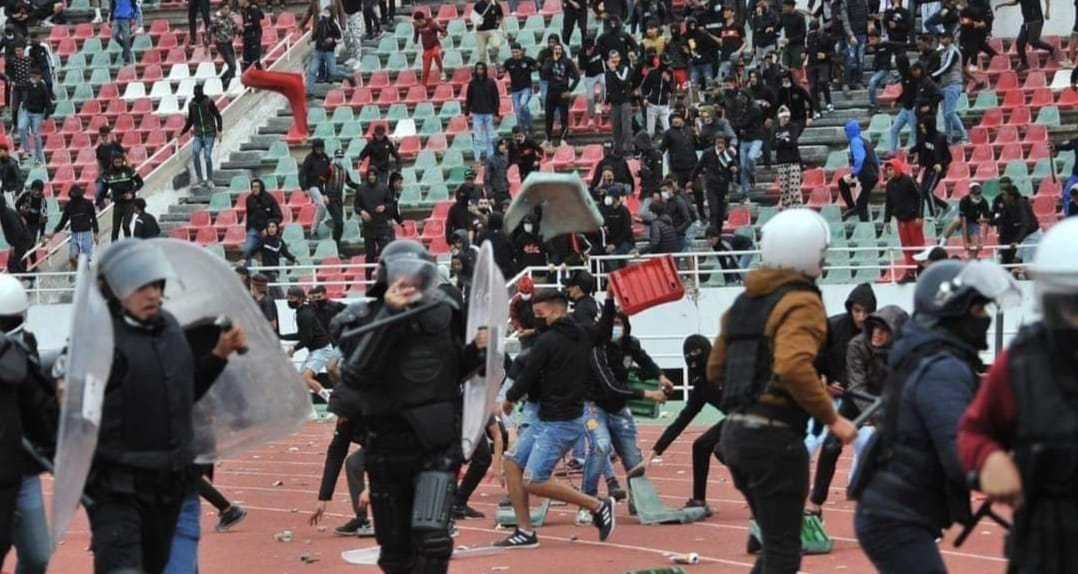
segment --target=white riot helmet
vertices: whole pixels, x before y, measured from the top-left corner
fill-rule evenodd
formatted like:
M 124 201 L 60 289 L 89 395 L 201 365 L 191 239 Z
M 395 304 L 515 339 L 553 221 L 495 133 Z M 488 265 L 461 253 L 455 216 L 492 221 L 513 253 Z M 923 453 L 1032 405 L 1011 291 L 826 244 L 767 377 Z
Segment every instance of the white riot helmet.
M 22 326 L 29 305 L 26 291 L 21 281 L 11 274 L 0 274 L 0 329 L 9 334 Z
M 1078 330 L 1078 258 L 1074 250 L 1078 242 L 1078 219 L 1071 218 L 1062 221 L 1050 229 L 1039 243 L 1032 265 L 1028 266 L 1027 270 L 1035 281 L 1035 289 L 1045 322 L 1049 327 Z
M 777 214 L 763 226 L 760 244 L 761 254 L 761 264 L 766 267 L 794 270 L 813 278 L 819 277 L 830 241 L 830 231 L 827 222 L 816 212 L 810 209 L 788 209 Z

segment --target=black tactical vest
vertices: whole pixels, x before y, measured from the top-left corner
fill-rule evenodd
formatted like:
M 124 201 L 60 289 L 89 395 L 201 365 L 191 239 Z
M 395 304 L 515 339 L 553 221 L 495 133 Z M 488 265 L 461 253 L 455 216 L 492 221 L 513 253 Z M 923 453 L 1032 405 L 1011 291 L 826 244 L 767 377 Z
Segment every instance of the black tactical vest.
M 785 295 L 792 291 L 812 291 L 819 297 L 819 290 L 809 282 L 796 282 L 783 285 L 768 295 L 753 296 L 743 293 L 736 299 L 729 312 L 726 323 L 726 363 L 724 387 L 721 406 L 726 413 L 744 409 L 755 404 L 773 378 L 773 356 L 771 342 L 765 332 L 767 322 L 774 308 Z
M 1042 324 L 1023 329 L 1008 351 L 1008 377 L 1015 401 L 1015 439 L 1013 445 L 1016 461 L 1022 477 L 1025 501 L 1015 515 L 1014 529 L 1009 541 L 1012 572 L 1051 574 L 1078 571 L 1078 490 L 1078 376 L 1073 369 L 1060 364 L 1060 358 L 1053 352 L 1049 332 Z

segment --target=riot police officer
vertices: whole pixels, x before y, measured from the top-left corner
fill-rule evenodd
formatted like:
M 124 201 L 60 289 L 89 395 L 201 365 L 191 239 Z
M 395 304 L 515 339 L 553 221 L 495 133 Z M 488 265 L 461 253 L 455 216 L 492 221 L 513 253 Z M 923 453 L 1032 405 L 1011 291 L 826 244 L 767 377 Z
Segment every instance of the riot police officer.
M 761 268 L 751 271 L 746 278 L 746 289 L 722 318 L 720 333 L 708 359 L 707 376 L 710 384 L 723 387 L 722 408 L 728 415 L 718 449 L 732 474 L 736 487 L 744 494 L 760 528 L 763 547 L 754 571 L 795 573 L 800 566 L 802 509 L 808 492 L 809 460 L 803 441 L 808 418 L 813 416 L 828 425 L 833 434 L 847 444 L 857 435 L 853 423 L 836 413 L 833 404 L 812 363 L 826 341 L 827 319 L 821 296 L 813 281 L 820 276 L 830 235 L 826 221 L 812 210 L 794 209 L 781 212 L 764 226 L 761 244 Z
M 1043 320 L 1024 327 L 1005 353 L 997 355 L 991 370 L 959 425 L 958 446 L 964 468 L 977 474 L 979 488 L 992 499 L 1015 506 L 1014 525 L 1008 540 L 1009 572 L 1024 574 L 1060 574 L 1078 571 L 1078 465 L 1078 281 L 1078 262 L 1073 251 L 1078 242 L 1078 219 L 1068 219 L 1052 228 L 1039 245 L 1032 265 L 1026 268 L 1033 276 Z
M 333 329 L 345 355 L 344 384 L 357 391 L 359 412 L 367 427 L 367 470 L 370 480 L 370 501 L 381 551 L 378 564 L 386 573 L 446 573 L 453 548 L 449 525 L 457 474 L 462 458 L 459 397 L 462 382 L 481 365 L 479 350 L 486 347 L 485 330 L 473 344 L 464 344 L 465 319 L 451 298 L 438 289 L 439 275 L 435 260 L 419 242 L 399 239 L 389 244 L 380 256 L 375 284 L 367 294 L 374 300 L 351 305 L 335 319 Z M 347 330 L 367 325 L 374 329 L 350 338 Z
M 992 319 L 986 307 L 993 303 L 1007 304 L 1021 297 L 1012 277 L 999 264 L 983 261 L 966 264 L 956 261 L 943 261 L 931 267 L 918 279 L 914 296 L 914 314 L 902 329 L 889 357 L 894 374 L 884 387 L 885 412 L 877 428 L 877 434 L 863 452 L 849 491 L 858 499 L 855 527 L 859 542 L 877 570 L 885 574 L 947 572 L 936 543 L 943 530 L 955 523 L 968 523 L 971 517 L 969 493 L 965 476 L 958 459 L 955 440 L 960 417 L 973 399 L 982 366 L 978 354 L 987 347 L 987 334 Z
M 97 450 L 86 490 L 95 503 L 88 509 L 96 573 L 130 570 L 161 573 L 167 564 L 182 502 L 197 472 L 192 467 L 195 458 L 193 412 L 194 403 L 207 391 L 226 365 L 229 354 L 246 346 L 246 334 L 238 327 L 221 332 L 215 346 L 204 356 L 194 356 L 192 346 L 175 317 L 161 306 L 166 282 L 176 277 L 162 249 L 152 242 L 128 239 L 113 243 L 102 255 L 96 266 L 97 283 L 108 305 L 114 336 L 114 357 L 106 385 Z M 79 334 L 72 333 L 73 346 Z

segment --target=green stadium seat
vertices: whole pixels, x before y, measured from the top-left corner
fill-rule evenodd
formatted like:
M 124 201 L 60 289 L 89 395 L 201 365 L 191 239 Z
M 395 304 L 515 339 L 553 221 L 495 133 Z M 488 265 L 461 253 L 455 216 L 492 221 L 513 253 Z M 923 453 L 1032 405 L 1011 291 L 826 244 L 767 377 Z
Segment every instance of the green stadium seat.
M 80 51 L 85 54 L 91 55 L 103 51 L 103 47 L 100 38 L 94 37 L 85 40 Z
M 414 28 L 410 22 L 401 22 L 396 25 L 394 32 L 395 37 L 402 40 L 408 39 L 409 41 L 413 36 Z
M 866 132 L 869 136 L 875 139 L 879 138 L 879 141 L 883 141 L 890 131 L 892 124 L 892 117 L 888 114 L 875 114 L 872 118 Z
M 316 126 L 312 135 L 313 138 L 327 140 L 336 138 L 336 134 L 333 123 L 328 122 L 323 123 L 313 124 Z
M 996 92 L 993 90 L 984 90 L 979 92 L 971 110 L 973 111 L 982 112 L 998 107 L 998 101 Z
M 443 185 L 439 185 L 428 187 L 427 192 L 426 203 L 433 204 L 440 202 L 449 200 L 449 190 L 447 186 Z
M 304 240 L 304 229 L 299 223 L 290 223 L 289 224 L 285 224 L 282 233 L 282 239 L 290 245 Z M 302 252 L 293 251 L 293 253 L 297 255 Z
M 828 269 L 821 282 L 824 284 L 848 284 L 852 282 L 852 274 L 850 269 Z
M 341 130 L 339 136 L 340 139 L 349 142 L 354 139 L 364 137 L 362 124 L 358 121 L 350 119 L 342 124 Z M 343 108 L 338 108 L 339 110 Z
M 1053 127 L 1057 127 L 1061 125 L 1061 121 L 1059 108 L 1055 106 L 1045 106 L 1040 109 L 1036 117 L 1036 123 Z
M 77 69 L 69 69 L 64 75 L 62 82 L 62 86 L 76 87 L 82 85 L 85 81 L 82 67 Z
M 504 137 L 510 137 L 512 130 L 517 124 L 517 119 L 515 114 L 507 114 L 506 116 L 502 117 L 497 129 L 497 135 Z
M 439 167 L 438 159 L 434 153 L 428 150 L 422 150 L 417 156 L 415 162 L 415 168 L 419 170 L 425 170 Z
M 320 106 L 312 106 L 307 113 L 307 120 L 309 125 L 314 125 L 326 123 L 328 119 L 327 113 L 324 107 Z
M 1044 158 L 1037 161 L 1034 166 L 1033 171 L 1031 175 L 1032 179 L 1038 180 L 1050 177 L 1052 177 L 1052 165 L 1051 160 L 1047 158 Z
M 469 169 L 461 165 L 460 167 L 455 167 L 450 170 L 445 182 L 447 186 L 455 189 L 465 182 L 465 175 L 468 170 Z
M 454 137 L 451 149 L 466 151 L 471 151 L 472 149 L 473 138 L 471 132 L 460 134 Z
M 443 175 L 442 169 L 429 169 L 424 172 L 420 182 L 424 186 L 429 187 L 439 185 L 445 185 L 445 181 Z
M 418 133 L 421 137 L 426 138 L 443 133 L 444 129 L 441 120 L 437 117 L 429 117 L 423 120 Z
M 267 153 L 264 157 L 265 159 L 276 160 L 281 158 L 290 156 L 290 152 L 288 144 L 286 142 L 279 140 L 271 144 Z
M 358 157 L 367 144 L 367 140 L 362 138 L 357 138 L 349 140 L 349 144 L 345 152 L 345 156 L 351 160 Z
M 824 169 L 829 172 L 833 172 L 840 168 L 850 167 L 848 152 L 845 150 L 836 150 L 830 152 L 827 159 Z
M 141 54 L 153 48 L 152 38 L 148 35 L 135 35 L 132 45 L 132 51 L 136 54 Z
M 855 227 L 852 235 L 851 240 L 856 246 L 860 247 L 875 246 L 877 243 L 876 228 L 874 223 L 870 222 L 858 222 Z
M 381 70 L 381 63 L 379 57 L 375 54 L 367 54 L 362 56 L 359 69 L 360 73 L 368 75 L 374 72 Z
M 398 52 L 400 47 L 395 37 L 386 36 L 382 38 L 377 45 L 377 53 L 380 55 L 391 55 Z
M 229 193 L 233 194 L 237 194 L 249 191 L 251 179 L 248 175 L 240 174 L 242 175 L 236 175 L 231 178 L 229 186 Z M 282 141 L 277 143 L 283 143 Z
M 289 156 L 278 159 L 274 174 L 278 176 L 298 175 L 298 166 L 296 161 L 293 157 Z
M 28 182 L 32 182 L 36 180 L 40 180 L 46 184 L 50 181 L 47 168 L 45 167 L 36 167 L 31 169 L 25 181 Z
M 436 117 L 436 112 L 432 102 L 426 101 L 428 102 L 420 102 L 415 108 L 413 114 L 413 118 L 418 122 L 429 118 Z
M 393 52 L 389 57 L 386 66 L 386 70 L 393 72 L 398 72 L 411 68 L 406 55 L 401 52 Z
M 342 243 L 355 244 L 361 243 L 361 233 L 360 222 L 356 217 L 345 221 L 342 237 Z
M 1025 162 L 1022 160 L 1015 160 L 1007 163 L 1006 168 L 1003 175 L 1013 179 L 1020 178 L 1026 178 L 1029 176 Z
M 211 213 L 215 213 L 232 208 L 232 203 L 231 196 L 227 190 L 223 192 L 216 192 L 211 195 L 209 206 L 209 210 Z
M 780 211 L 774 207 L 760 207 L 758 213 L 757 220 L 755 224 L 758 228 L 764 225 Z
M 111 57 L 109 53 L 104 51 L 94 53 L 87 68 L 96 70 L 97 69 L 104 69 L 106 72 L 111 66 Z
M 325 239 L 323 240 L 319 240 L 316 245 L 313 257 L 316 262 L 320 263 L 327 258 L 332 257 L 339 257 L 339 255 L 336 243 L 330 239 Z
M 960 96 L 957 104 L 956 111 L 960 114 L 964 114 L 969 111 L 970 106 L 969 99 L 967 94 L 963 92 Z
M 465 162 L 462 149 L 455 147 L 446 151 L 442 159 L 441 166 L 445 169 L 449 169 L 464 166 Z M 471 146 L 470 141 L 466 149 L 470 150 Z
M 842 226 L 842 219 L 841 210 L 838 205 L 830 204 L 822 207 L 820 213 L 833 228 L 835 225 Z
M 392 124 L 411 117 L 407 105 L 403 103 L 398 103 L 390 106 L 384 118 Z
M 447 49 L 444 51 L 443 60 L 444 64 L 447 70 L 453 70 L 464 66 L 463 56 L 460 50 L 452 49 Z
M 421 206 L 422 202 L 421 186 L 409 185 L 404 187 L 399 201 L 402 207 L 407 208 L 417 208 Z
M 56 104 L 56 108 L 52 116 L 57 119 L 60 120 L 76 115 L 77 111 L 76 111 L 74 103 L 70 101 L 60 101 Z
M 211 243 L 203 248 L 222 259 L 227 260 L 226 253 L 223 245 L 219 243 Z
M 473 34 L 465 34 L 458 39 L 457 48 L 462 54 L 475 51 L 477 47 L 476 36 Z
M 455 39 L 469 34 L 467 26 L 463 19 L 457 19 L 449 22 L 445 29 L 450 37 Z M 513 20 L 511 18 L 507 20 Z
M 870 268 L 860 268 L 855 270 L 852 280 L 853 283 L 874 283 L 880 274 L 880 269 L 877 267 L 872 267 Z
M 374 122 L 381 121 L 382 118 L 379 106 L 375 105 L 367 105 L 361 108 L 359 116 L 359 121 L 365 125 Z
M 1001 191 L 1000 184 L 998 179 L 993 178 L 982 183 L 982 194 L 986 200 L 991 201 L 997 197 Z

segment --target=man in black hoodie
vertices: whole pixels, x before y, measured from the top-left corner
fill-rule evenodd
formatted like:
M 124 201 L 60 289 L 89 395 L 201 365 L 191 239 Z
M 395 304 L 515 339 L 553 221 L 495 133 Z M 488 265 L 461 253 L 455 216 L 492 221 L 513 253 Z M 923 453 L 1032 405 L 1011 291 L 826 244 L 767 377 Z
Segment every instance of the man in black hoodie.
M 703 207 L 705 191 L 708 205 L 709 225 L 721 230 L 724 225 L 726 217 L 727 199 L 730 184 L 736 176 L 739 170 L 736 152 L 727 146 L 726 137 L 715 137 L 715 145 L 703 152 L 699 162 L 693 172 L 689 183 L 695 196 L 698 214 L 701 218 L 705 212 Z M 703 190 L 698 189 L 694 183 L 703 175 Z
M 630 68 L 623 63 L 620 53 L 616 50 L 610 50 L 607 55 L 605 78 L 606 103 L 608 104 L 613 127 L 613 150 L 620 155 L 632 154 L 632 113 L 630 75 Z
M 134 209 L 134 218 L 132 228 L 132 236 L 136 238 L 145 239 L 154 238 L 160 236 L 161 232 L 159 225 L 153 215 L 146 211 L 146 200 L 140 197 L 135 199 L 133 203 Z
M 634 244 L 634 239 L 632 227 L 632 217 L 625 203 L 624 194 L 612 189 L 609 193 L 605 194 L 603 198 L 603 204 L 600 209 L 603 215 L 603 229 L 606 241 L 605 252 L 611 255 L 624 255 L 632 251 Z
M 5 240 L 11 247 L 7 265 L 7 271 L 12 274 L 25 273 L 26 269 L 23 257 L 34 245 L 33 238 L 18 211 L 9 205 L 7 200 L 0 196 L 0 226 Z
M 314 55 L 307 71 L 306 85 L 307 97 L 314 97 L 314 87 L 322 69 L 325 68 L 327 77 L 332 81 L 343 81 L 355 85 L 355 80 L 351 75 L 337 70 L 336 47 L 343 37 L 341 28 L 335 17 L 331 14 L 331 10 L 328 6 L 322 10 L 312 32 L 312 40 L 315 46 Z
M 671 103 L 675 82 L 672 71 L 666 64 L 663 57 L 655 55 L 651 67 L 646 71 L 639 89 L 646 104 L 645 115 L 646 132 L 649 138 L 654 137 L 657 122 L 661 125 L 664 132 L 670 128 Z
M 538 164 L 543 155 L 542 148 L 532 140 L 520 125 L 513 127 L 509 151 L 509 164 L 517 166 L 521 181 L 525 180 L 528 174 L 538 170 Z
M 330 362 L 334 360 L 334 349 L 329 335 L 323 326 L 315 310 L 307 301 L 307 296 L 302 287 L 293 286 L 288 289 L 287 296 L 288 305 L 295 313 L 296 333 L 281 336 L 281 340 L 297 342 L 288 351 L 288 357 L 292 357 L 296 351 L 307 349 L 307 356 L 302 367 L 302 376 L 310 391 L 318 395 L 328 402 L 330 397 L 329 391 L 315 377 L 322 369 L 330 367 Z
M 52 113 L 54 106 L 52 90 L 43 80 L 41 68 L 33 68 L 30 73 L 31 81 L 25 89 L 23 108 L 25 112 L 18 122 L 20 146 L 24 151 L 29 149 L 27 137 L 28 130 L 33 133 L 35 162 L 44 166 L 45 158 L 42 142 L 42 125 L 44 121 Z
M 17 160 L 9 155 L 9 149 L 7 143 L 0 143 L 0 192 L 14 196 L 23 189 L 24 183 L 21 169 Z
M 867 317 L 876 311 L 877 301 L 870 284 L 862 283 L 852 290 L 845 303 L 846 313 L 828 318 L 827 342 L 816 360 L 816 368 L 827 385 L 828 392 L 834 397 L 840 397 L 848 386 L 847 373 L 847 355 L 850 341 L 862 333 Z M 833 435 L 829 433 L 824 440 L 819 458 L 815 479 L 816 489 L 806 508 L 806 514 L 822 516 L 822 502 L 815 494 L 821 491 L 819 485 L 830 484 L 841 449 L 842 443 Z M 838 409 L 839 415 L 852 420 L 859 412 L 853 400 L 841 399 Z M 810 441 L 816 444 L 819 433 L 815 432 L 805 437 L 811 453 L 814 448 Z M 814 421 L 814 432 L 819 423 Z
M 593 189 L 599 186 L 601 182 L 603 172 L 607 170 L 611 171 L 613 175 L 613 181 L 624 186 L 631 192 L 634 186 L 634 182 L 630 168 L 624 154 L 617 150 L 614 144 L 609 141 L 602 143 L 604 152 L 603 158 L 599 160 L 594 169 L 592 178 L 589 185 Z
M 374 131 L 373 136 L 358 156 L 357 162 L 360 163 L 369 158 L 369 165 L 377 167 L 379 175 L 379 182 L 383 185 L 387 185 L 389 174 L 394 170 L 401 171 L 401 158 L 396 145 L 387 137 L 385 125 L 376 125 Z
M 68 222 L 71 221 L 71 234 L 70 239 L 69 262 L 72 268 L 76 268 L 79 255 L 84 253 L 88 259 L 92 257 L 94 239 L 98 231 L 98 223 L 94 204 L 84 197 L 84 190 L 81 186 L 75 185 L 69 191 L 69 200 L 62 210 L 60 220 L 48 238 L 64 229 Z
M 689 180 L 697 164 L 696 147 L 695 137 L 691 129 L 686 125 L 684 115 L 676 113 L 671 118 L 671 128 L 664 133 L 663 138 L 659 146 L 660 151 L 669 153 L 669 167 L 671 174 L 679 185 L 685 185 Z
M 546 140 L 543 147 L 549 146 L 555 137 L 554 124 L 556 112 L 560 118 L 561 126 L 556 138 L 563 141 L 568 132 L 569 126 L 569 112 L 573 91 L 580 82 L 580 75 L 576 67 L 568 56 L 564 52 L 564 48 L 560 43 L 552 46 L 550 59 L 543 63 L 542 73 L 547 77 L 548 85 L 544 104 Z
M 246 218 L 246 237 L 243 249 L 243 255 L 249 266 L 251 257 L 256 250 L 260 239 L 269 221 L 282 221 L 283 217 L 280 206 L 274 197 L 265 190 L 264 182 L 257 178 L 250 181 L 250 192 L 245 198 Z
M 368 169 L 365 182 L 357 190 L 354 202 L 354 210 L 361 218 L 366 261 L 372 262 L 377 261 L 382 251 L 394 238 L 394 231 L 390 224 L 390 217 L 393 212 L 392 208 L 393 196 L 384 186 L 378 183 L 378 173 L 373 167 Z M 368 268 L 365 276 L 370 280 L 372 269 Z
M 194 137 L 192 145 L 192 154 L 196 177 L 203 187 L 213 187 L 213 150 L 215 141 L 220 141 L 223 127 L 222 122 L 222 117 L 213 99 L 204 95 L 203 87 L 200 83 L 194 87 L 194 96 L 189 102 L 186 122 L 181 131 L 181 136 L 194 128 Z M 204 180 L 201 161 L 205 163 L 205 178 Z
M 307 191 L 316 211 L 311 229 L 312 233 L 317 232 L 321 221 L 327 216 L 326 202 L 323 193 L 331 171 L 331 159 L 325 152 L 325 146 L 323 140 L 315 139 L 311 142 L 312 150 L 305 158 L 299 169 L 298 177 L 301 188 Z
M 934 191 L 939 182 L 945 178 L 948 172 L 952 157 L 946 135 L 937 131 L 935 115 L 923 118 L 917 125 L 918 131 L 918 143 L 910 149 L 910 153 L 917 155 L 918 164 L 921 168 L 920 190 L 922 199 L 927 205 L 929 216 L 936 217 L 938 213 L 942 214 L 948 207 L 948 203 L 934 195 Z
M 106 192 L 113 202 L 113 218 L 111 236 L 113 243 L 117 240 L 122 229 L 124 237 L 131 237 L 130 225 L 134 210 L 133 203 L 136 194 L 143 186 L 143 180 L 136 170 L 127 164 L 124 156 L 113 156 L 111 168 L 107 175 L 106 184 Z M 98 207 L 103 207 L 103 198 L 99 198 Z
M 510 496 L 516 516 L 517 527 L 513 534 L 493 545 L 511 548 L 536 548 L 539 543 L 535 532 L 529 529 L 530 521 L 528 498 L 529 494 L 563 501 L 592 511 L 593 522 L 599 530 L 599 540 L 605 540 L 613 532 L 615 524 L 613 499 L 600 500 L 550 480 L 554 466 L 585 433 L 584 399 L 587 392 L 591 350 L 597 337 L 592 326 L 585 328 L 568 316 L 568 301 L 563 293 L 550 290 L 534 296 L 533 307 L 537 320 L 546 326 L 530 350 L 526 366 L 507 393 L 503 411 L 511 412 L 515 403 L 526 395 L 539 403 L 538 418 L 532 431 L 524 434 L 506 457 L 505 466 Z
M 471 115 L 473 128 L 473 158 L 476 163 L 482 162 L 482 153 L 485 149 L 486 157 L 493 155 L 494 125 L 494 119 L 498 116 L 500 99 L 496 82 L 488 74 L 487 65 L 483 62 L 477 62 L 474 67 L 474 72 L 465 91 L 465 100 L 463 106 L 464 115 Z

